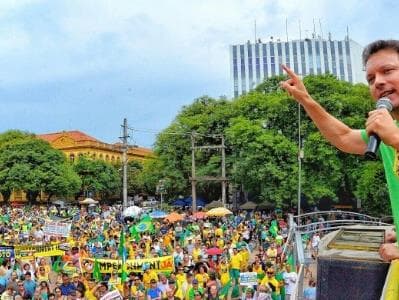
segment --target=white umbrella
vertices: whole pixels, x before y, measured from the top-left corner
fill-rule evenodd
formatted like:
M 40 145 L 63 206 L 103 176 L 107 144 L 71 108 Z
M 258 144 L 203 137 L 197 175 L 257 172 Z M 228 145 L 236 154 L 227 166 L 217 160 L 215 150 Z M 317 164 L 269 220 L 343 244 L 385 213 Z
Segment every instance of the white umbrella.
M 99 202 L 91 198 L 86 198 L 85 200 L 78 202 L 81 204 L 88 204 L 86 205 L 91 204 L 98 204 Z
M 128 217 L 134 217 L 138 215 L 142 212 L 142 208 L 141 208 L 137 206 L 131 206 L 127 208 L 123 211 L 123 216 Z

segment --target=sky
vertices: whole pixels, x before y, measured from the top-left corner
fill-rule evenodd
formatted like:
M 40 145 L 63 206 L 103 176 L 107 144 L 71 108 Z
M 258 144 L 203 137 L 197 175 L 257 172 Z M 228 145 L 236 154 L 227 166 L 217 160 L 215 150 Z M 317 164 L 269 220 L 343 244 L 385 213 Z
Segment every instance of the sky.
M 79 130 L 105 142 L 112 143 L 120 141 L 122 119 L 127 118 L 129 126 L 129 143 L 151 148 L 157 134 L 170 124 L 184 105 L 189 105 L 196 98 L 206 95 L 217 98 L 221 96 L 232 97 L 229 56 L 229 45 L 253 41 L 255 35 L 254 24 L 256 19 L 256 36 L 266 42 L 272 37 L 286 40 L 286 23 L 289 39 L 299 39 L 299 22 L 302 30 L 302 37 L 310 36 L 315 23 L 317 35 L 331 33 L 333 39 L 344 39 L 348 28 L 350 38 L 364 46 L 377 39 L 399 38 L 396 21 L 399 1 L 339 0 L 329 1 L 299 0 L 161 0 L 108 0 L 0 0 L 0 133 L 14 128 L 39 134 L 71 130 Z

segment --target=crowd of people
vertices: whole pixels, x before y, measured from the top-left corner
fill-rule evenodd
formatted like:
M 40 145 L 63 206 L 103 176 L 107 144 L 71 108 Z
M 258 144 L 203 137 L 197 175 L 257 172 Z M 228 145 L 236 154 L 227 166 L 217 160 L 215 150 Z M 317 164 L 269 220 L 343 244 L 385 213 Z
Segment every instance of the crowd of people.
M 74 208 L 70 220 L 60 220 L 71 225 L 68 236 L 61 237 L 48 234 L 44 228 L 54 208 L 37 206 L 26 208 L 3 207 L 1 212 L 0 227 L 0 239 L 2 246 L 15 247 L 14 253 L 1 256 L 0 281 L 1 299 L 142 299 L 149 300 L 172 299 L 189 300 L 212 299 L 241 299 L 256 300 L 279 299 L 294 299 L 294 291 L 297 280 L 297 275 L 290 251 L 282 251 L 288 234 L 288 226 L 286 216 L 282 212 L 272 213 L 245 211 L 214 218 L 193 218 L 190 213 L 181 211 L 181 220 L 173 222 L 145 217 L 151 226 L 137 230 L 143 216 L 125 219 L 120 206 L 103 206 L 95 212 L 88 212 L 84 206 L 80 209 Z M 140 263 L 140 269 L 129 270 L 120 263 L 110 271 L 104 272 L 98 269 L 101 261 L 112 260 L 119 262 L 124 259 L 142 261 L 170 256 L 173 261 L 172 268 L 166 272 L 159 271 L 150 263 Z M 48 253 L 41 256 L 40 252 L 27 254 L 17 250 L 24 245 L 33 248 L 42 245 L 59 245 L 64 254 L 52 256 Z M 83 264 L 82 261 L 91 261 L 91 265 Z M 251 274 L 255 274 L 255 278 L 249 279 Z

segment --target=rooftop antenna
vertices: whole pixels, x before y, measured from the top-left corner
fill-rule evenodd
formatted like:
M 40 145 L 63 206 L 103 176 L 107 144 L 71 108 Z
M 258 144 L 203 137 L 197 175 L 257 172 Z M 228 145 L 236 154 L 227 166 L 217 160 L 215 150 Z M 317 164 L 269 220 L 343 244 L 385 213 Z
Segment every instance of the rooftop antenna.
M 321 20 L 319 17 L 319 24 L 321 36 L 322 40 L 323 38 L 323 32 L 322 27 Z
M 349 27 L 348 24 L 346 30 L 347 28 L 347 32 L 346 39 L 349 40 Z
M 286 17 L 285 28 L 286 26 L 285 30 L 286 28 L 286 34 L 287 44 L 289 42 L 288 31 L 288 21 Z
M 298 22 L 299 26 L 299 40 L 303 39 L 301 37 L 301 23 L 300 18 Z
M 256 18 L 254 21 L 254 30 L 255 44 L 257 43 L 257 29 Z
M 315 39 L 316 35 L 316 33 L 315 20 L 313 17 L 313 29 L 312 38 Z

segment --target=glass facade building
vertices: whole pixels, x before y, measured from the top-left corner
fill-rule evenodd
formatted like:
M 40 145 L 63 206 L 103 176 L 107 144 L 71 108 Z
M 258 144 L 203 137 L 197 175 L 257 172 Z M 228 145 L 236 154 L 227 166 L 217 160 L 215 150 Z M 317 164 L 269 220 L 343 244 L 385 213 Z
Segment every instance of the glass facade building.
M 294 40 L 286 42 L 280 41 L 270 41 L 265 43 L 261 42 L 253 43 L 248 42 L 244 44 L 230 46 L 230 55 L 231 73 L 233 92 L 234 97 L 244 94 L 253 89 L 265 79 L 277 75 L 284 74 L 280 64 L 285 64 L 291 68 L 301 76 L 330 73 L 334 75 L 339 79 L 354 83 L 366 83 L 364 71 L 361 60 L 362 46 L 350 39 L 340 40 L 327 40 L 319 38 L 311 38 L 313 39 Z

